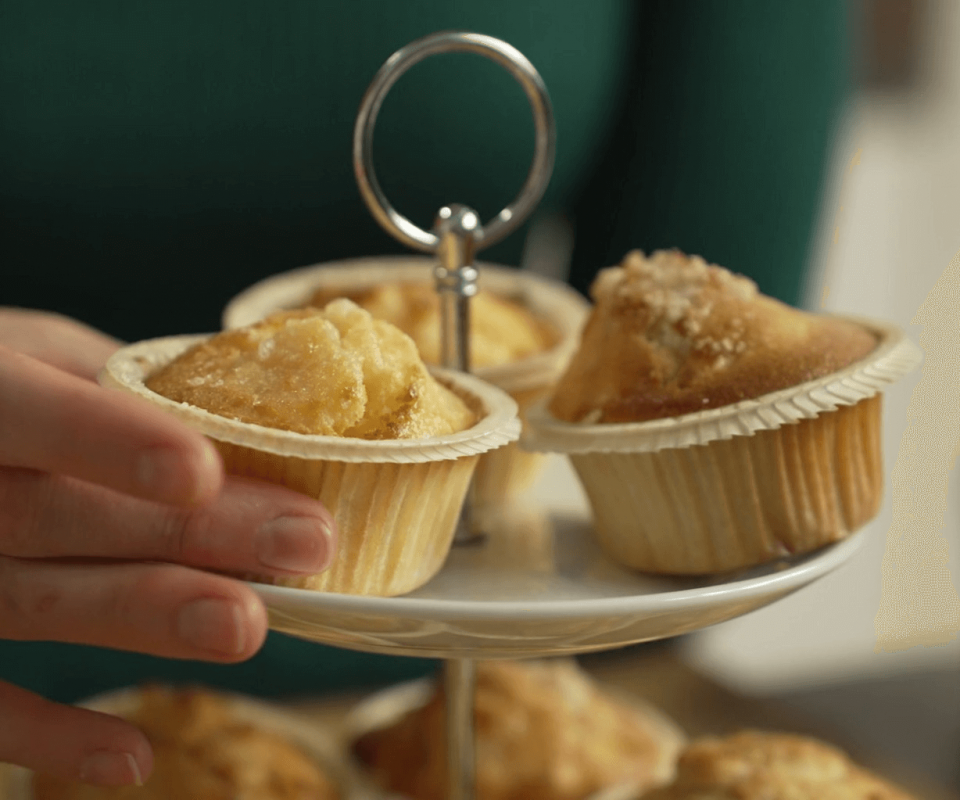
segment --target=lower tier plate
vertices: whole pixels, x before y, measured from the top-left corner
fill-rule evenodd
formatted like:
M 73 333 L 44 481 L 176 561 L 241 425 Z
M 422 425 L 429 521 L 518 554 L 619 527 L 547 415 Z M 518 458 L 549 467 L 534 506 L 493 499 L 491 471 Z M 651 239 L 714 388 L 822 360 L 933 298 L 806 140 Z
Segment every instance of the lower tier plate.
M 730 575 L 701 578 L 668 578 L 637 574 L 617 566 L 600 551 L 591 533 L 587 514 L 553 511 L 523 505 L 511 507 L 484 521 L 489 535 L 482 544 L 455 547 L 441 572 L 425 586 L 403 597 L 383 598 L 317 592 L 251 583 L 268 607 L 271 628 L 304 639 L 343 648 L 382 654 L 437 658 L 520 658 L 592 652 L 681 635 L 746 614 L 800 589 L 844 564 L 862 544 L 863 532 L 812 553 Z

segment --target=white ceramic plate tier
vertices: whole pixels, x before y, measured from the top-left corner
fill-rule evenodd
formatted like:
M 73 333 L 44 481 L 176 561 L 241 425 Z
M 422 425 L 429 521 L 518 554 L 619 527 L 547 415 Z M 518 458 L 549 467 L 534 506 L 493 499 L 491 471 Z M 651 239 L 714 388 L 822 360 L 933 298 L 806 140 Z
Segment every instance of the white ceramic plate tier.
M 311 641 L 353 650 L 392 655 L 435 658 L 523 658 L 600 651 L 684 634 L 737 617 L 767 605 L 821 578 L 846 562 L 862 545 L 862 533 L 808 555 L 776 562 L 733 575 L 704 578 L 666 578 L 633 573 L 617 566 L 600 551 L 591 533 L 589 517 L 581 513 L 546 511 L 530 505 L 511 507 L 484 521 L 490 536 L 482 545 L 455 547 L 441 572 L 423 588 L 402 597 L 388 598 L 343 595 L 256 584 L 250 584 L 266 602 L 272 629 Z

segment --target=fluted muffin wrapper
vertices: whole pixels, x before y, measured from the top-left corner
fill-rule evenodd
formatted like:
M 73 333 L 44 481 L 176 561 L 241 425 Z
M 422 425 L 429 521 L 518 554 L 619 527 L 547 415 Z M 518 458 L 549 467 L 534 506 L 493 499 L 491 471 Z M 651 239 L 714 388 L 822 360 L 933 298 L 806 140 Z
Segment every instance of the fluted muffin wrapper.
M 529 411 L 523 446 L 536 450 L 565 453 L 575 468 L 592 506 L 595 535 L 605 551 L 623 566 L 658 574 L 713 574 L 751 566 L 810 551 L 846 537 L 877 515 L 882 495 L 883 467 L 881 455 L 881 390 L 917 367 L 921 353 L 898 328 L 884 323 L 854 319 L 878 335 L 878 346 L 867 358 L 831 375 L 743 403 L 670 419 L 641 423 L 583 425 L 563 422 L 550 416 L 544 400 Z
M 479 456 L 518 439 L 520 425 L 515 402 L 506 393 L 473 376 L 431 368 L 435 377 L 464 399 L 478 415 L 478 423 L 464 431 L 425 439 L 369 441 L 342 437 L 305 435 L 236 421 L 157 395 L 144 385 L 145 378 L 206 336 L 180 336 L 143 342 L 123 348 L 110 358 L 101 376 L 102 384 L 132 392 L 168 411 L 209 437 L 221 452 L 227 473 L 263 479 L 304 493 L 321 501 L 332 512 L 338 528 L 338 547 L 333 563 L 324 573 L 281 579 L 247 576 L 254 580 L 329 592 L 390 596 L 406 593 L 426 583 L 440 570 L 452 543 L 462 504 Z
M 548 322 L 559 336 L 557 342 L 548 350 L 511 363 L 477 368 L 474 374 L 508 392 L 520 406 L 521 416 L 531 403 L 547 394 L 568 364 L 577 345 L 580 332 L 591 306 L 581 295 L 564 284 L 519 270 L 478 262 L 480 285 L 502 296 L 518 299 L 535 314 Z M 388 282 L 429 281 L 433 279 L 434 259 L 423 257 L 373 257 L 331 262 L 282 273 L 255 284 L 231 300 L 223 314 L 223 328 L 231 329 L 251 324 L 278 310 L 302 307 L 320 287 L 348 290 L 373 286 Z M 475 474 L 473 497 L 478 504 L 495 504 L 521 492 L 532 484 L 540 472 L 544 458 L 511 444 L 482 458 Z
M 517 495 L 532 485 L 542 470 L 545 459 L 544 455 L 523 450 L 514 442 L 500 449 L 487 453 L 480 458 L 475 472 L 472 498 L 475 503 L 481 506 L 502 504 L 506 499 Z M 525 418 L 527 410 L 537 401 L 543 398 L 549 391 L 549 387 L 508 392 L 517 404 L 521 423 Z
M 463 502 L 479 456 L 473 455 L 457 459 L 403 464 L 376 462 L 361 463 L 289 458 L 227 443 L 215 442 L 228 473 L 277 483 L 317 499 L 333 513 L 339 535 L 335 560 L 325 572 L 314 575 L 278 578 L 248 577 L 277 585 L 344 594 L 390 596 L 405 594 L 423 585 L 440 571 L 451 547 Z
M 753 435 L 716 441 L 708 445 L 640 453 L 577 453 L 569 455 L 593 508 L 595 534 L 604 550 L 620 564 L 645 572 L 695 575 L 725 572 L 815 550 L 850 535 L 877 514 L 882 494 L 883 468 L 879 444 L 881 399 L 879 395 L 819 417 Z

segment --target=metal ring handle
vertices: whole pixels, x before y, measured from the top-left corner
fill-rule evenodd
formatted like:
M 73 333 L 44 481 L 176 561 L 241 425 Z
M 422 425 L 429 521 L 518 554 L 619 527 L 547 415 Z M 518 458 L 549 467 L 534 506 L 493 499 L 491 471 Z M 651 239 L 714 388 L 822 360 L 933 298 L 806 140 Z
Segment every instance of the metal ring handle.
M 552 172 L 555 152 L 555 124 L 549 95 L 543 80 L 528 59 L 515 48 L 499 39 L 481 34 L 461 32 L 440 32 L 423 37 L 398 50 L 383 64 L 363 97 L 354 130 L 353 161 L 355 176 L 363 199 L 377 222 L 389 233 L 408 246 L 426 252 L 434 252 L 439 242 L 437 235 L 423 230 L 395 210 L 384 194 L 376 178 L 372 156 L 374 126 L 384 98 L 396 81 L 411 67 L 431 55 L 449 52 L 471 52 L 486 56 L 507 69 L 522 86 L 531 105 L 535 126 L 535 153 L 529 173 L 516 199 L 478 232 L 476 247 L 480 249 L 498 242 L 519 226 L 542 198 Z

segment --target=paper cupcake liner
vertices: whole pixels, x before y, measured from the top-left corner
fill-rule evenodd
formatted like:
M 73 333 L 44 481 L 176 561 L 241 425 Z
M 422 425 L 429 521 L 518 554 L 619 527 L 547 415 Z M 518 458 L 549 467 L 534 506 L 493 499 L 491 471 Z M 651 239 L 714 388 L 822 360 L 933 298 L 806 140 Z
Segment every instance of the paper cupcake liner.
M 547 409 L 548 398 L 537 402 L 527 412 L 521 448 L 536 452 L 586 453 L 591 452 L 656 452 L 668 449 L 692 447 L 774 429 L 850 405 L 875 395 L 913 370 L 922 360 L 921 350 L 897 327 L 888 323 L 852 317 L 843 318 L 864 326 L 878 337 L 878 346 L 871 354 L 841 371 L 789 388 L 735 404 L 682 416 L 637 423 L 609 424 L 568 423 L 553 417 Z
M 474 478 L 473 501 L 478 505 L 498 505 L 532 486 L 542 469 L 545 461 L 545 455 L 525 451 L 519 447 L 518 443 L 513 442 L 500 449 L 485 454 L 479 461 Z M 509 392 L 517 403 L 520 420 L 524 421 L 527 409 L 546 395 L 549 389 L 538 389 Z
M 480 286 L 500 295 L 519 300 L 535 314 L 549 323 L 558 333 L 558 341 L 551 349 L 509 364 L 478 368 L 473 371 L 477 376 L 511 393 L 549 386 L 558 378 L 578 345 L 580 331 L 590 308 L 588 301 L 565 284 L 527 272 L 477 261 Z M 321 287 L 349 289 L 363 288 L 389 282 L 432 281 L 435 259 L 415 256 L 411 257 L 369 257 L 324 263 L 287 272 L 268 278 L 250 287 L 230 301 L 223 314 L 223 327 L 229 329 L 249 325 L 279 310 L 298 308 L 307 303 L 315 290 Z
M 143 382 L 151 373 L 209 335 L 187 335 L 149 340 L 124 347 L 111 356 L 100 376 L 103 385 L 132 392 L 180 418 L 212 439 L 289 457 L 354 462 L 421 463 L 444 459 L 455 459 L 487 452 L 517 440 L 520 429 L 516 403 L 504 392 L 476 377 L 453 371 L 430 368 L 431 374 L 476 407 L 482 417 L 477 424 L 467 430 L 447 435 L 413 440 L 381 440 L 371 441 L 332 436 L 308 435 L 241 422 L 216 415 L 199 408 L 165 398 L 148 389 Z
M 319 500 L 333 514 L 338 530 L 337 554 L 331 566 L 321 574 L 270 579 L 250 574 L 249 579 L 290 587 L 357 595 L 397 596 L 421 587 L 440 571 L 453 542 L 461 510 L 478 457 L 468 456 L 459 459 L 407 464 L 345 462 L 293 459 L 230 444 L 217 443 L 228 473 L 277 483 Z
M 880 449 L 881 389 L 909 373 L 920 361 L 920 351 L 897 327 L 879 322 L 853 319 L 878 335 L 878 347 L 867 357 L 837 373 L 752 400 L 689 415 L 641 423 L 584 425 L 559 421 L 549 414 L 545 400 L 529 409 L 522 446 L 533 450 L 565 453 L 570 458 L 591 503 L 596 539 L 612 559 L 629 568 L 655 574 L 698 575 L 722 573 L 812 551 L 851 534 L 875 516 L 881 500 L 883 479 Z
M 368 783 L 342 751 L 333 732 L 315 722 L 307 720 L 295 713 L 269 703 L 240 695 L 219 692 L 215 695 L 228 701 L 232 712 L 239 720 L 283 737 L 317 763 L 331 779 L 339 791 L 341 800 L 371 800 L 371 791 Z M 78 704 L 82 707 L 122 717 L 135 712 L 142 692 L 136 688 L 127 688 L 100 695 Z M 32 782 L 33 772 L 20 768 L 11 768 L 6 785 L 0 780 L 1 800 L 33 800 Z
M 881 399 L 879 395 L 819 417 L 746 437 L 735 437 L 705 446 L 636 453 L 577 453 L 569 455 L 593 508 L 595 534 L 602 548 L 618 563 L 636 570 L 660 574 L 697 575 L 728 572 L 796 554 L 809 552 L 850 535 L 877 514 L 882 496 L 883 472 L 880 448 Z
M 516 404 L 507 394 L 475 377 L 435 369 L 434 374 L 484 416 L 471 429 L 450 435 L 416 440 L 367 441 L 330 436 L 311 436 L 233 421 L 183 403 L 174 402 L 147 389 L 143 380 L 203 337 L 190 336 L 147 341 L 121 349 L 108 362 L 101 379 L 104 384 L 128 390 L 167 410 L 209 437 L 221 453 L 227 473 L 258 478 L 294 489 L 319 500 L 332 513 L 338 529 L 338 547 L 333 563 L 324 573 L 280 579 L 249 574 L 248 579 L 308 589 L 349 594 L 392 596 L 406 593 L 426 583 L 440 570 L 452 544 L 464 498 L 479 455 L 517 439 L 520 430 Z
M 353 769 L 362 775 L 366 767 L 352 752 L 352 745 L 365 735 L 391 726 L 408 714 L 425 706 L 435 693 L 435 678 L 424 678 L 384 689 L 363 700 L 348 713 L 343 724 L 346 747 Z M 676 759 L 688 738 L 675 722 L 658 709 L 633 696 L 621 694 L 608 689 L 611 694 L 618 696 L 623 705 L 634 710 L 650 726 L 656 729 L 663 744 L 660 763 L 653 769 L 661 782 L 668 782 L 674 776 Z M 589 796 L 583 800 L 613 800 L 635 796 L 641 790 L 635 783 L 622 783 L 607 787 Z M 414 800 L 405 795 L 392 793 L 388 800 Z

